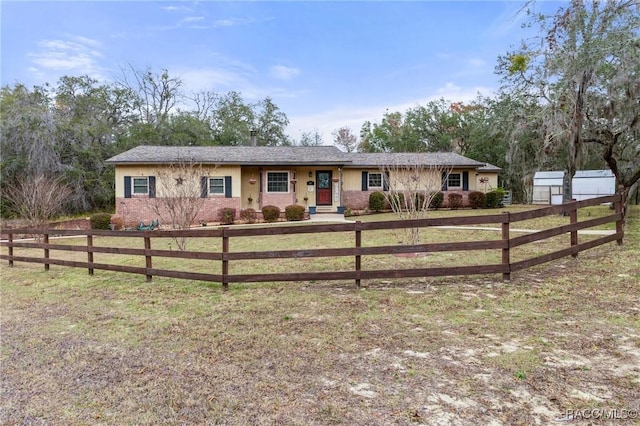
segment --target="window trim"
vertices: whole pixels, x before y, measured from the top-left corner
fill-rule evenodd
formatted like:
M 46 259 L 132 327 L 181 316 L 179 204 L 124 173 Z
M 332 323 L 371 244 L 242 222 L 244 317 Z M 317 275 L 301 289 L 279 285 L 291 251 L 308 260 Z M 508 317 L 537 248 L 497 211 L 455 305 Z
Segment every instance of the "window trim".
M 131 179 L 131 195 L 134 196 L 148 196 L 150 193 L 150 188 L 149 177 L 147 176 L 132 176 Z M 146 191 L 144 192 L 136 192 L 136 180 L 145 180 L 146 184 Z
M 224 197 L 226 193 L 225 177 L 223 176 L 208 176 L 207 183 L 207 194 L 211 196 L 216 196 L 216 197 L 220 196 Z M 217 192 L 212 192 L 212 186 L 211 184 L 213 179 L 221 180 L 222 182 L 222 192 L 216 193 Z
M 266 193 L 271 194 L 286 194 L 291 192 L 290 183 L 290 172 L 287 170 L 269 170 L 271 171 L 266 171 Z M 270 177 L 272 173 L 286 173 L 286 179 L 285 181 L 287 190 L 285 191 L 273 191 L 269 189 L 270 179 Z
M 447 188 L 453 188 L 457 189 L 463 187 L 463 177 L 461 172 L 457 172 L 455 173 L 449 173 L 447 177 Z M 453 185 L 451 181 L 452 176 L 457 176 L 458 184 L 459 185 Z
M 368 189 L 376 189 L 376 190 L 384 188 L 384 177 L 382 172 L 368 172 L 367 185 Z M 371 183 L 371 179 L 372 175 L 379 175 L 380 177 L 380 185 L 372 185 Z

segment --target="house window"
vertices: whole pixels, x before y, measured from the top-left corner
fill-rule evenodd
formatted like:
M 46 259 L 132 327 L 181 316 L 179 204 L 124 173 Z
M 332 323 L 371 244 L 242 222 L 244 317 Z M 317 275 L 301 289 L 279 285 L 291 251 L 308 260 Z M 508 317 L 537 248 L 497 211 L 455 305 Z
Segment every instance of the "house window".
M 369 172 L 368 177 L 368 187 L 371 188 L 382 188 L 383 184 L 382 177 L 382 173 Z
M 289 193 L 289 172 L 267 172 L 267 193 Z
M 461 173 L 450 173 L 448 176 L 447 182 L 447 186 L 450 187 L 455 187 L 457 188 L 462 187 Z
M 224 195 L 225 193 L 224 178 L 222 177 L 213 177 L 209 178 L 209 194 L 214 195 Z
M 149 195 L 149 184 L 148 177 L 135 177 L 132 179 L 133 195 Z

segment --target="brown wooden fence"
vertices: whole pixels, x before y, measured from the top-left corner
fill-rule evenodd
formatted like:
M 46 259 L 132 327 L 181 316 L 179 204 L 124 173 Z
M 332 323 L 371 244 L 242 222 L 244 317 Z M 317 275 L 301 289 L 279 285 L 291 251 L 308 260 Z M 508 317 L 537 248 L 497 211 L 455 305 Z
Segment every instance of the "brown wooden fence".
M 357 287 L 365 279 L 448 276 L 501 273 L 504 280 L 509 280 L 512 272 L 571 255 L 575 257 L 579 252 L 614 241 L 622 245 L 623 233 L 622 195 L 609 196 L 527 211 L 486 215 L 379 222 L 361 222 L 330 224 L 245 227 L 225 227 L 217 229 L 195 229 L 179 231 L 162 231 L 40 230 L 29 229 L 1 230 L 9 239 L 0 242 L 0 247 L 7 247 L 7 253 L 0 254 L 0 259 L 7 260 L 10 267 L 16 262 L 43 263 L 46 271 L 51 265 L 86 268 L 91 276 L 96 269 L 145 275 L 148 281 L 157 276 L 219 282 L 226 291 L 229 283 L 328 280 L 355 280 Z M 501 239 L 491 240 L 364 247 L 363 242 L 363 231 L 421 228 L 437 226 L 469 226 L 492 225 L 501 227 Z M 362 256 L 392 254 L 478 250 L 497 250 L 501 252 L 501 262 L 494 264 L 403 269 L 389 269 L 363 270 Z M 231 238 L 255 236 L 276 236 L 316 233 L 337 233 L 353 233 L 353 247 L 234 252 L 228 249 Z M 287 273 L 229 274 L 230 261 L 293 258 L 346 257 L 354 259 L 354 269 L 346 271 L 292 272 Z M 221 251 L 181 251 L 152 249 L 152 241 L 157 238 L 170 238 L 175 237 L 218 239 Z M 511 250 L 518 246 L 543 240 L 569 233 L 568 247 L 515 262 L 511 261 Z M 220 273 L 212 273 L 153 268 L 153 259 L 163 257 L 177 259 L 197 259 L 221 262 Z M 512 237 L 511 226 L 515 223 L 551 215 L 569 215 L 569 224 Z M 102 253 L 144 257 L 144 267 L 96 262 L 94 255 Z M 578 209 L 613 202 L 616 210 L 610 215 L 578 222 Z M 144 239 L 144 248 L 95 246 L 94 239 L 103 237 L 137 239 Z M 578 239 L 578 231 L 612 222 L 617 223 L 615 232 L 580 243 Z M 86 253 L 86 261 L 69 260 L 50 257 L 53 250 Z M 77 236 L 86 238 L 86 244 L 79 245 L 63 244 L 64 240 L 49 241 L 51 236 Z M 40 256 L 20 256 L 15 253 L 17 248 L 44 250 Z M 27 234 L 34 235 L 40 238 L 17 240 L 17 236 Z

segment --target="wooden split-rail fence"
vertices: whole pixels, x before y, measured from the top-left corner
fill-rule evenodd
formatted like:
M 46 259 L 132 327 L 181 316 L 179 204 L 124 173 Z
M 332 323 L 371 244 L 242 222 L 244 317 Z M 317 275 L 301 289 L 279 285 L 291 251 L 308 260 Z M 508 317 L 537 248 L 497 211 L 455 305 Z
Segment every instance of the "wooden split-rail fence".
M 3 251 L 0 258 L 12 266 L 17 262 L 43 263 L 46 271 L 52 265 L 87 269 L 91 276 L 95 270 L 106 270 L 145 275 L 148 282 L 153 276 L 219 282 L 226 291 L 230 283 L 297 281 L 353 280 L 359 288 L 362 280 L 375 279 L 491 274 L 502 274 L 503 280 L 509 280 L 513 272 L 567 256 L 576 256 L 579 252 L 614 241 L 622 245 L 623 233 L 622 195 L 618 194 L 527 211 L 473 216 L 368 222 L 274 226 L 226 227 L 211 229 L 136 231 L 11 229 L 0 231 L 8 238 L 0 242 Z M 364 231 L 411 229 L 441 226 L 473 226 L 490 225 L 501 227 L 501 238 L 492 240 L 433 243 L 408 245 L 363 246 Z M 362 256 L 446 252 L 450 251 L 469 252 L 496 250 L 501 251 L 501 262 L 493 264 L 458 266 L 439 266 L 397 269 L 362 269 Z M 284 235 L 309 234 L 316 233 L 353 233 L 353 246 L 341 248 L 319 248 L 261 251 L 229 251 L 230 240 L 234 238 L 263 236 L 276 238 Z M 265 259 L 302 259 L 320 257 L 352 257 L 354 270 L 333 271 L 239 274 L 230 274 L 230 262 Z M 152 241 L 158 238 L 200 238 L 221 240 L 221 251 L 188 251 L 153 249 Z M 563 235 L 569 234 L 568 247 L 516 261 L 511 261 L 511 251 L 516 247 Z M 220 273 L 195 272 L 191 270 L 165 269 L 154 268 L 153 263 L 156 258 L 193 259 L 221 262 Z M 569 224 L 516 236 L 509 230 L 514 223 L 552 215 L 565 215 L 569 217 Z M 612 202 L 615 208 L 609 215 L 577 222 L 578 209 Z M 615 231 L 583 242 L 578 242 L 578 231 L 613 222 L 616 224 Z M 123 255 L 144 258 L 144 266 L 133 266 L 125 264 L 103 263 L 95 259 L 101 254 Z M 95 244 L 95 238 L 143 239 L 145 248 L 101 246 Z M 86 253 L 86 260 L 80 261 L 50 257 L 52 251 Z M 64 239 L 50 240 L 51 236 L 71 236 L 86 238 L 86 244 L 64 244 Z M 26 254 L 18 255 L 17 249 L 25 249 Z M 17 239 L 25 234 L 35 238 Z

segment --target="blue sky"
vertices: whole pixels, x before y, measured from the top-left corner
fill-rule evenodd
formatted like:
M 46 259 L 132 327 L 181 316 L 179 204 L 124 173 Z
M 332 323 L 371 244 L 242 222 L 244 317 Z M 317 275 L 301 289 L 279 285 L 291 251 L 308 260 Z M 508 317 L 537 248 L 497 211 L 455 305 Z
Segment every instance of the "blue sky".
M 331 131 L 347 125 L 357 134 L 364 120 L 379 121 L 385 111 L 402 111 L 441 97 L 453 101 L 470 101 L 479 92 L 488 96 L 498 87 L 498 78 L 494 73 L 497 56 L 520 44 L 524 16 L 518 13 L 524 1 L 436 1 L 352 2 L 242 1 L 238 2 L 106 1 L 1 1 L 1 85 L 55 83 L 63 75 L 87 75 L 102 80 L 114 80 L 128 64 L 143 69 L 150 67 L 156 71 L 166 68 L 172 76 L 181 77 L 186 93 L 204 90 L 219 92 L 239 91 L 248 103 L 270 96 L 291 121 L 287 132 L 297 139 L 302 131 L 318 131 L 326 144 L 332 141 Z M 563 3 L 546 1 L 538 5 L 552 13 Z

